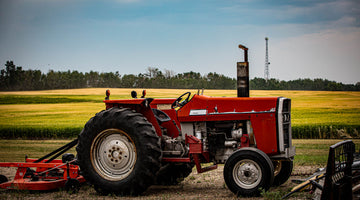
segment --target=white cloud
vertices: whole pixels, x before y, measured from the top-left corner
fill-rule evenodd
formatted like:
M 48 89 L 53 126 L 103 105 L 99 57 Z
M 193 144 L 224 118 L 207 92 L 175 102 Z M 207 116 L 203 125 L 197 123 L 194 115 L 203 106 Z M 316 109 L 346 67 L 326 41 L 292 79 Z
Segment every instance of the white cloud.
M 317 78 L 319 77 L 331 80 L 341 81 L 345 83 L 353 83 L 360 82 L 360 58 L 359 54 L 360 50 L 360 28 L 347 28 L 335 30 L 333 29 L 326 30 L 316 33 L 278 40 L 272 47 L 271 57 L 272 59 L 270 67 L 272 77 L 281 77 L 286 80 L 301 78 Z
M 267 24 L 271 25 L 288 23 L 295 24 L 326 24 L 338 22 L 344 19 L 348 19 L 345 24 L 341 24 L 342 27 L 346 26 L 360 26 L 359 15 L 360 17 L 360 5 L 359 1 L 349 0 L 336 0 L 334 1 L 327 1 L 321 2 L 317 1 L 301 2 L 276 2 L 272 4 L 264 5 L 252 2 L 237 4 L 220 8 L 219 10 L 226 13 L 231 13 L 237 16 L 242 16 L 239 18 L 245 18 L 247 22 L 245 23 L 254 24 Z

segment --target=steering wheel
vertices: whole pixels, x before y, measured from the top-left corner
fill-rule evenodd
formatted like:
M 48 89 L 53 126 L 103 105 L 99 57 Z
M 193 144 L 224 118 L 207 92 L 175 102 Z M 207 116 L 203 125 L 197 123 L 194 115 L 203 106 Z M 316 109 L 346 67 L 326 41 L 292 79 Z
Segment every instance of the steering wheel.
M 180 107 L 182 107 L 189 102 L 189 97 L 190 99 L 191 92 L 186 92 L 180 96 L 172 103 L 171 108 L 174 109 L 178 107 L 182 108 Z M 187 96 L 186 97 L 186 98 L 183 97 Z

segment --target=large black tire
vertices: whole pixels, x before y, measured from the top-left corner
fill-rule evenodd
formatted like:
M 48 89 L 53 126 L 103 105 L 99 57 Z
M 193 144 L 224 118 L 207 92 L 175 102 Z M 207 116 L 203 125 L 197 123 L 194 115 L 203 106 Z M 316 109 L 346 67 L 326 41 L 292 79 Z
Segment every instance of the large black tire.
M 176 185 L 183 181 L 187 176 L 189 176 L 192 171 L 192 169 L 194 165 L 186 163 L 182 163 L 178 164 L 174 163 L 167 163 L 162 166 L 158 172 L 156 178 L 156 184 L 159 185 Z
M 120 195 L 138 195 L 145 191 L 155 180 L 155 175 L 159 169 L 161 164 L 161 159 L 160 138 L 156 135 L 155 130 L 142 114 L 133 111 L 127 108 L 114 108 L 99 112 L 88 121 L 78 138 L 78 146 L 76 147 L 79 165 L 82 174 L 87 181 L 92 184 L 99 193 L 104 194 L 112 193 Z
M 228 159 L 225 164 L 224 169 L 224 176 L 225 182 L 228 187 L 232 192 L 238 196 L 259 196 L 262 190 L 267 191 L 273 183 L 274 177 L 274 170 L 273 165 L 269 157 L 263 152 L 258 149 L 249 147 L 250 148 L 243 148 L 234 152 Z
M 291 175 L 293 168 L 293 161 L 273 161 L 274 169 L 274 179 L 273 186 L 279 186 L 286 182 L 289 178 Z
M 2 175 L 0 175 L 0 184 L 7 182 L 8 182 L 8 178 L 6 176 Z

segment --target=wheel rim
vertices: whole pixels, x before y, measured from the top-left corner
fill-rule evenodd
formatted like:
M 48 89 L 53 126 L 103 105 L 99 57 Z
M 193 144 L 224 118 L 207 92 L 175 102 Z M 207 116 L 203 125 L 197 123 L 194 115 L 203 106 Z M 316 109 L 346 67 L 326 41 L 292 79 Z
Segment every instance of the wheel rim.
M 282 166 L 282 162 L 280 161 L 273 161 L 274 169 L 274 176 L 276 176 L 280 173 Z
M 115 181 L 123 180 L 131 173 L 134 168 L 136 161 L 137 155 L 135 145 L 131 138 L 124 131 L 117 129 L 107 129 L 98 134 L 94 140 L 91 146 L 91 156 L 92 165 L 99 175 L 108 180 Z
M 247 159 L 244 159 L 235 164 L 234 168 L 233 169 L 233 174 L 234 180 L 238 186 L 239 185 L 242 188 L 247 189 L 251 189 L 257 186 L 260 182 L 262 178 L 262 172 L 260 167 L 255 161 Z

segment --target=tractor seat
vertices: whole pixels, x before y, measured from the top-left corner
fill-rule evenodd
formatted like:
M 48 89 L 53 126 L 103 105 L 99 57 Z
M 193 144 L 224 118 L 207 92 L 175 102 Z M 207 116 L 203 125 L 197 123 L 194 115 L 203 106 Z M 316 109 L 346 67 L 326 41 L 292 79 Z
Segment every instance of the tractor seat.
M 159 124 L 160 125 L 165 122 L 167 122 L 171 120 L 171 118 L 164 112 L 160 110 L 153 108 L 152 110 L 154 114 L 154 115 L 157 120 Z

